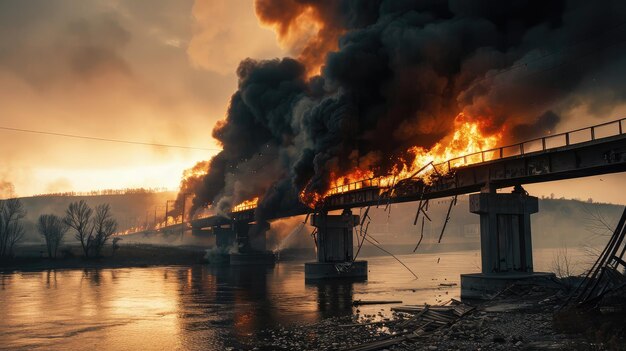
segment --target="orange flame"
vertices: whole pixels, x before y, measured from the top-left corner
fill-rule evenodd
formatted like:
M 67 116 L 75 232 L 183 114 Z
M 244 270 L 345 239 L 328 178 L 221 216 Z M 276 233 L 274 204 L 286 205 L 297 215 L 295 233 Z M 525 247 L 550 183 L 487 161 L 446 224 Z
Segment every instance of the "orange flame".
M 308 78 L 320 74 L 327 53 L 338 49 L 338 39 L 345 30 L 324 19 L 321 9 L 322 5 L 308 4 L 297 1 L 286 2 L 282 4 L 280 11 L 275 11 L 275 4 L 271 4 L 267 1 L 256 0 L 255 5 L 255 11 L 262 24 L 275 30 L 280 45 L 297 55 L 299 61 L 305 65 Z
M 417 146 L 409 148 L 407 152 L 412 158 L 413 162 L 402 162 L 394 166 L 390 174 L 379 177 L 376 183 L 379 187 L 389 187 L 401 180 L 413 177 L 418 177 L 428 182 L 428 177 L 433 167 L 419 170 L 430 163 L 437 164 L 450 161 L 450 168 L 463 166 L 489 160 L 495 158 L 496 154 L 484 153 L 479 152 L 494 148 L 499 144 L 503 134 L 502 130 L 487 135 L 483 130 L 488 126 L 489 120 L 472 120 L 462 113 L 455 118 L 455 131 L 450 136 L 446 137 L 429 149 Z M 374 178 L 375 174 L 370 170 L 356 169 L 347 174 L 339 176 L 331 174 L 331 185 L 329 190 L 323 194 L 303 190 L 300 195 L 302 201 L 310 206 L 314 207 L 329 195 L 355 190 L 367 185 L 367 182 L 360 181 Z M 467 157 L 462 156 L 478 153 Z
M 423 168 L 430 163 L 436 165 L 449 161 L 450 168 L 454 168 L 491 160 L 497 157 L 495 152 L 480 152 L 495 148 L 503 138 L 503 129 L 489 134 L 483 131 L 489 126 L 489 120 L 473 120 L 461 112 L 454 120 L 455 128 L 453 133 L 439 142 L 429 149 L 423 147 L 415 146 L 408 149 L 407 153 L 413 161 L 409 162 L 401 162 L 395 165 L 389 174 L 376 177 L 374 171 L 356 168 L 347 174 L 339 175 L 331 172 L 331 185 L 329 190 L 322 194 L 304 189 L 300 194 L 301 201 L 313 208 L 323 201 L 327 196 L 354 190 L 367 186 L 389 187 L 402 180 L 417 177 L 427 182 L 432 174 L 432 167 Z M 257 207 L 259 196 L 249 200 L 247 200 L 233 207 L 232 212 L 238 212 Z M 375 183 L 363 180 L 376 179 Z M 446 164 L 444 172 L 450 172 Z
M 208 173 L 208 169 L 209 161 L 201 161 L 196 164 L 191 168 L 184 170 L 182 179 L 181 183 L 184 183 L 189 180 L 193 178 L 199 178 L 207 174 Z
M 259 199 L 259 197 L 252 198 L 254 199 L 244 201 L 241 203 L 237 205 L 232 208 L 232 212 L 238 212 L 257 207 Z

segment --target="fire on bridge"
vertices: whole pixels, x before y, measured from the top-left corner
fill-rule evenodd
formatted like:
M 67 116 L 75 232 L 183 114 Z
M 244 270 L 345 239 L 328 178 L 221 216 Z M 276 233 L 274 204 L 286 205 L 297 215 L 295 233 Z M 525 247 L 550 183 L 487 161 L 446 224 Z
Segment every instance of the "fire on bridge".
M 430 163 L 410 176 L 391 182 L 388 176 L 358 180 L 348 184 L 337 185 L 329 190 L 322 203 L 314 210 L 305 205 L 280 214 L 273 219 L 305 214 L 317 210 L 334 210 L 367 206 L 390 202 L 395 203 L 408 202 L 478 192 L 488 184 L 494 189 L 526 184 L 575 178 L 626 171 L 626 118 L 597 125 L 526 141 L 519 143 L 476 152 L 456 157 L 437 164 Z M 195 228 L 209 227 L 223 221 L 254 220 L 254 210 L 258 202 L 258 197 L 234 207 L 228 218 L 217 216 L 196 219 L 191 221 L 191 226 Z
M 353 253 L 353 228 L 363 224 L 363 219 L 352 215 L 351 208 L 417 201 L 421 203 L 430 199 L 480 192 L 470 196 L 470 211 L 481 215 L 481 241 L 482 273 L 462 275 L 462 295 L 480 297 L 486 292 L 496 290 L 512 279 L 538 279 L 546 275 L 533 272 L 530 224 L 530 214 L 537 212 L 537 199 L 524 192 L 521 185 L 626 171 L 626 118 L 590 127 L 460 156 L 438 163 L 429 162 L 425 166 L 402 179 L 390 181 L 388 177 L 371 178 L 335 186 L 312 208 L 304 204 L 276 214 L 266 220 L 307 214 L 316 230 L 317 260 L 304 266 L 306 279 L 345 278 L 367 278 L 367 265 L 366 261 L 355 261 Z M 256 223 L 255 208 L 258 198 L 235 207 L 227 216 L 214 216 L 192 220 L 190 224 L 194 233 L 210 230 L 217 236 L 218 245 L 238 245 L 239 253 L 230 255 L 231 264 L 273 262 L 265 248 L 265 233 L 270 223 Z M 512 194 L 496 193 L 496 189 L 515 186 L 517 191 Z M 329 215 L 328 211 L 343 210 L 342 215 Z M 498 283 L 494 283 L 494 274 Z

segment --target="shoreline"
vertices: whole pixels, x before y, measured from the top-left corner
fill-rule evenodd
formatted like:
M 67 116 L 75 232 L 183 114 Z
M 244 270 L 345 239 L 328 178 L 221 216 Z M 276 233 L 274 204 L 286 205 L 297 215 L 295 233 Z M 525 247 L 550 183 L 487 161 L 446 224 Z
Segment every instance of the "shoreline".
M 486 350 L 626 350 L 626 328 L 612 320 L 623 321 L 625 309 L 619 311 L 608 318 L 598 310 L 584 315 L 577 312 L 559 317 L 556 312 L 561 304 L 566 301 L 570 292 L 565 285 L 570 279 L 561 279 L 558 283 L 546 285 L 519 285 L 509 288 L 492 300 L 486 302 L 462 301 L 475 307 L 473 311 L 446 325 L 421 330 L 419 325 L 410 322 L 415 315 L 384 304 L 370 308 L 355 306 L 347 309 L 345 314 L 326 317 L 315 322 L 280 325 L 255 331 L 248 340 L 229 340 L 226 344 L 230 350 L 385 350 L 475 350 L 479 349 Z M 110 251 L 105 252 L 108 256 L 97 259 L 85 259 L 76 256 L 55 260 L 37 257 L 27 257 L 0 263 L 0 273 L 15 274 L 56 270 L 87 270 L 176 266 L 197 266 L 203 264 L 204 247 L 182 247 L 126 244 L 112 256 Z M 397 300 L 392 290 L 383 287 L 384 291 L 377 297 L 376 301 Z M 385 340 L 395 342 L 381 348 L 367 348 L 374 344 Z
M 25 245 L 17 248 L 16 256 L 10 259 L 0 260 L 0 273 L 45 271 L 55 269 L 71 269 L 124 268 L 179 265 L 208 264 L 208 261 L 204 257 L 209 246 L 187 245 L 163 245 L 143 243 L 126 243 L 119 246 L 118 250 L 114 254 L 109 244 L 105 249 L 102 256 L 97 258 L 85 258 L 79 245 L 75 244 L 66 245 L 59 250 L 59 257 L 55 259 L 44 257 L 46 250 L 45 245 Z M 303 248 L 281 250 L 278 262 L 287 262 L 315 260 L 315 253 L 313 249 Z M 462 244 L 457 244 L 444 247 L 436 246 L 421 253 L 429 254 L 447 252 L 455 252 L 475 250 L 475 247 Z M 369 250 L 363 250 L 361 257 L 378 257 L 388 255 L 379 252 L 377 248 L 369 248 Z M 396 245 L 397 255 L 412 254 L 406 245 Z M 406 246 L 406 250 L 398 249 Z
M 415 327 L 414 321 L 420 317 L 419 313 L 412 314 L 392 312 L 391 317 L 385 317 L 382 311 L 391 311 L 382 305 L 378 314 L 360 315 L 358 308 L 353 316 L 328 318 L 316 323 L 262 330 L 257 341 L 250 345 L 240 345 L 232 350 L 340 350 L 345 351 L 390 350 L 402 351 L 419 350 L 625 350 L 626 346 L 623 336 L 618 335 L 624 330 L 616 330 L 616 337 L 604 339 L 597 333 L 607 326 L 590 326 L 585 331 L 564 327 L 556 312 L 569 295 L 563 287 L 531 285 L 520 285 L 488 301 L 468 301 L 468 305 L 475 308 L 447 325 L 434 328 Z M 595 313 L 594 318 L 602 318 L 599 313 Z
M 81 256 L 80 247 L 72 246 L 65 249 L 67 256 L 54 259 L 43 257 L 17 257 L 0 262 L 0 273 L 32 272 L 61 269 L 102 269 L 125 268 L 139 268 L 159 266 L 168 266 L 200 264 L 204 262 L 205 251 L 203 247 L 163 246 L 139 244 L 122 245 L 113 255 L 109 247 L 100 258 L 85 258 Z

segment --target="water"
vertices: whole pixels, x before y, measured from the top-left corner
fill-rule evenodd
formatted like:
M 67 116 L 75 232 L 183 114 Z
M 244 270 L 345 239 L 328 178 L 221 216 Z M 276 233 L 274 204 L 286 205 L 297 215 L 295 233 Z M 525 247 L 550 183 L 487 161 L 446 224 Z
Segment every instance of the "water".
M 217 350 L 253 343 L 260 330 L 285 325 L 316 322 L 326 317 L 353 314 L 357 310 L 350 304 L 354 300 L 401 300 L 406 304 L 433 303 L 459 297 L 459 273 L 479 271 L 480 257 L 477 251 L 398 256 L 420 276 L 417 280 L 391 257 L 369 257 L 369 278 L 368 282 L 313 284 L 304 284 L 303 262 L 283 262 L 273 268 L 196 265 L 186 266 L 85 270 L 65 270 L 0 274 L 0 348 L 18 350 Z M 555 254 L 549 250 L 535 250 L 535 270 L 549 270 Z M 360 306 L 360 313 L 377 313 L 382 307 L 388 312 L 390 305 Z M 582 261 L 582 251 L 569 250 L 575 261 Z M 441 283 L 458 285 L 442 288 Z

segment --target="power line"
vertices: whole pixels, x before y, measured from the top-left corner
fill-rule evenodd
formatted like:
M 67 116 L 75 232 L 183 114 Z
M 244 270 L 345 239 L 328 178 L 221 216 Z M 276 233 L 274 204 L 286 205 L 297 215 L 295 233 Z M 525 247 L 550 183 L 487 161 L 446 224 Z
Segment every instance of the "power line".
M 48 135 L 81 139 L 100 141 L 120 143 L 137 145 L 150 146 L 170 148 L 187 149 L 192 150 L 215 151 L 221 151 L 221 149 L 211 148 L 206 148 L 187 146 L 166 144 L 152 143 L 137 141 L 126 140 L 118 139 L 113 139 L 89 136 L 81 135 L 69 134 L 45 131 L 26 129 L 15 128 L 9 127 L 0 126 L 0 130 L 12 131 L 19 132 L 27 133 Z
M 221 151 L 221 149 L 196 147 L 176 145 L 153 143 L 115 139 L 69 134 L 7 127 L 0 126 L 0 130 L 14 131 L 19 132 L 57 136 L 81 139 L 120 143 L 138 145 L 195 150 L 212 151 Z M 472 84 L 474 86 L 488 79 L 492 79 L 497 76 L 522 68 L 528 68 L 528 65 L 542 61 L 545 59 L 563 52 L 597 37 L 611 32 L 624 26 L 626 22 L 620 22 L 603 31 L 587 37 L 555 51 L 546 53 L 538 57 L 532 58 L 527 61 L 518 63 L 487 76 L 487 75 L 473 81 Z M 572 60 L 559 63 L 551 67 L 527 74 L 524 78 L 535 74 L 550 71 L 578 60 L 587 57 L 595 52 L 591 52 L 577 57 Z M 602 50 L 625 43 L 624 39 L 619 41 L 600 46 L 596 49 Z M 460 17 L 450 21 L 453 22 L 466 17 Z M 499 85 L 499 83 L 495 83 L 491 86 Z

